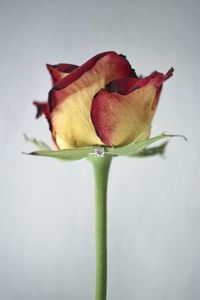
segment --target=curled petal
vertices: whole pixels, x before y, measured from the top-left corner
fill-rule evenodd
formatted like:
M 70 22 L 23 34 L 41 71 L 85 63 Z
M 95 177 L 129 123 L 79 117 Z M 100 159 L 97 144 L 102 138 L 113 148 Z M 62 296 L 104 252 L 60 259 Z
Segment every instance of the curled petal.
M 51 90 L 49 94 L 49 99 L 48 99 L 50 110 L 51 112 L 56 106 L 56 105 L 65 100 L 67 92 L 68 92 L 67 87 L 74 83 L 79 80 L 82 75 L 86 75 L 88 71 L 94 72 L 95 77 L 93 81 L 103 78 L 106 84 L 112 80 L 122 77 L 135 77 L 135 71 L 131 67 L 130 63 L 126 60 L 125 56 L 119 55 L 112 51 L 108 52 L 104 52 L 99 54 L 95 56 L 79 67 L 72 73 L 67 76 L 60 81 L 56 83 L 54 87 Z M 100 62 L 102 62 L 103 68 L 104 69 L 100 70 L 101 65 Z M 99 72 L 102 71 L 102 74 L 95 74 L 95 72 Z M 85 82 L 86 86 L 88 88 L 88 82 Z M 94 68 L 96 64 L 97 71 Z M 82 84 L 84 83 L 84 79 L 83 77 Z M 111 76 L 115 73 L 114 77 Z M 74 90 L 74 85 L 72 89 Z M 89 74 L 92 75 L 94 74 Z
M 34 101 L 33 103 L 36 107 L 37 111 L 36 114 L 36 118 L 38 118 L 44 114 L 47 119 L 50 119 L 50 114 L 48 104 L 48 102 L 44 102 Z
M 49 105 L 51 113 L 51 118 L 53 129 L 53 134 L 60 148 L 73 148 L 91 145 L 102 144 L 102 142 L 96 134 L 95 130 L 91 121 L 90 112 L 93 98 L 97 92 L 112 80 L 123 77 L 129 77 L 133 75 L 133 71 L 129 63 L 124 57 L 113 52 L 105 52 L 94 57 L 57 83 L 52 89 L 49 94 Z
M 151 123 L 159 97 L 162 87 L 162 83 L 172 75 L 173 70 L 171 69 L 166 75 L 157 72 L 143 79 L 127 79 L 128 84 L 125 85 L 126 79 L 116 81 L 119 87 L 118 91 L 114 91 L 107 89 L 102 89 L 94 98 L 91 110 L 91 118 L 97 134 L 103 143 L 110 146 L 115 146 L 129 144 L 135 140 L 147 138 L 150 132 Z
M 77 65 L 69 64 L 60 64 L 54 65 L 46 64 L 47 68 L 51 76 L 52 82 L 53 86 L 54 85 L 59 81 L 61 80 L 66 76 L 77 68 L 79 67 Z
M 121 79 L 114 80 L 108 83 L 105 89 L 109 92 L 117 92 L 122 95 L 126 95 L 133 91 L 146 85 L 150 82 L 158 89 L 165 79 L 166 80 L 172 76 L 173 74 L 174 69 L 172 67 L 165 75 L 161 73 L 155 71 L 150 75 L 144 78 L 119 78 Z

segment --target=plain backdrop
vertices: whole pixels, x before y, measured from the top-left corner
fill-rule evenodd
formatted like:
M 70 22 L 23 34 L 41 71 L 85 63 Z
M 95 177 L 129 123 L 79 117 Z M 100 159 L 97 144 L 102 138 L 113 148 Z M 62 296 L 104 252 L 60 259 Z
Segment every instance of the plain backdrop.
M 95 0 L 75 1 L 60 0 L 22 1 L 1 0 L 0 7 L 0 135 L 1 140 L 0 151 L 0 300 L 93 300 L 95 287 L 95 218 L 94 193 L 92 167 L 88 161 L 66 163 L 46 158 L 29 157 L 20 152 L 35 150 L 34 146 L 26 143 L 23 138 L 23 133 L 51 144 L 50 134 L 45 118 L 35 121 L 35 109 L 32 104 L 32 100 L 46 100 L 50 85 L 50 79 L 45 66 L 46 63 L 56 64 L 61 62 L 81 64 L 97 53 L 108 50 L 114 50 L 125 55 L 139 74 L 147 75 L 155 70 L 166 72 L 172 65 L 175 70 L 174 76 L 165 84 L 161 99 L 153 125 L 152 136 L 165 131 L 176 134 L 183 134 L 189 138 L 187 144 L 180 138 L 170 140 L 165 157 L 157 157 L 142 159 L 116 158 L 113 162 L 110 175 L 108 198 L 108 300 L 196 300 L 200 298 L 199 278 L 200 274 L 200 190 L 199 185 L 200 171 L 199 167 L 200 139 L 200 4 L 199 0 L 170 0 L 166 1 L 152 0 L 99 1 Z

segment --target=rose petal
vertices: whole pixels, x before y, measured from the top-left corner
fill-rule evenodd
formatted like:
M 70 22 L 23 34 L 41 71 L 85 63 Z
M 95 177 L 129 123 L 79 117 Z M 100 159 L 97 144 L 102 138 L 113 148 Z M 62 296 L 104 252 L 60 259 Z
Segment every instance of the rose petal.
M 48 104 L 48 102 L 44 102 L 34 101 L 33 103 L 36 107 L 37 111 L 36 116 L 36 118 L 39 118 L 43 113 L 48 120 L 50 117 L 49 109 Z
M 173 74 L 174 69 L 172 67 L 165 75 L 161 73 L 155 71 L 150 75 L 144 78 L 122 78 L 109 82 L 105 89 L 109 92 L 117 92 L 122 95 L 126 95 L 133 91 L 146 85 L 151 81 L 156 86 L 160 86 L 164 79 L 165 80 L 172 76 Z
M 125 77 L 129 77 L 133 75 L 133 71 L 127 60 L 114 52 L 105 52 L 94 57 L 83 65 L 75 70 L 70 74 L 54 86 L 49 95 L 49 104 L 52 112 L 51 117 L 53 129 L 53 134 L 60 148 L 73 148 L 98 144 L 102 144 L 101 140 L 97 136 L 91 120 L 90 113 L 92 100 L 96 93 L 109 82 L 114 79 Z
M 108 56 L 107 63 L 105 60 L 105 68 L 104 73 L 109 69 L 109 65 L 111 62 L 113 66 L 115 62 L 117 62 L 117 66 L 115 66 L 115 69 L 119 69 L 121 73 L 127 74 L 122 76 L 123 77 L 137 77 L 135 73 L 135 70 L 131 68 L 131 66 L 124 56 L 123 55 L 119 55 L 112 51 L 109 52 L 104 52 L 99 54 L 95 56 L 79 67 L 72 73 L 67 76 L 55 84 L 53 88 L 51 90 L 49 94 L 49 99 L 48 99 L 50 110 L 51 111 L 53 110 L 56 105 L 65 100 L 66 96 L 66 88 L 81 77 L 84 74 L 88 71 L 92 69 L 98 61 L 107 56 Z M 116 77 L 111 79 L 110 81 L 116 78 L 120 78 L 120 74 Z M 103 73 L 101 77 L 105 77 L 105 73 L 104 75 Z M 112 71 L 113 70 L 109 70 L 109 75 Z M 107 65 L 107 70 L 106 67 L 106 63 Z M 112 61 L 113 58 L 113 63 Z
M 53 86 L 54 85 L 66 76 L 78 67 L 77 65 L 69 64 L 60 64 L 54 65 L 46 64 L 47 68 L 51 76 Z
M 150 133 L 151 122 L 154 114 L 161 90 L 163 81 L 172 76 L 173 71 L 172 69 L 165 75 L 161 73 L 155 73 L 143 79 L 139 80 L 133 79 L 131 87 L 130 80 L 127 80 L 128 84 L 126 89 L 126 87 L 124 79 L 118 90 L 122 93 L 116 92 L 109 92 L 109 90 L 102 89 L 94 98 L 91 110 L 91 118 L 97 134 L 103 143 L 110 146 L 124 145 L 133 142 L 136 138 L 138 140 L 147 138 Z
M 52 126 L 51 122 L 49 109 L 48 104 L 48 102 L 44 102 L 34 101 L 33 103 L 36 107 L 37 111 L 36 114 L 36 118 L 38 118 L 44 114 L 48 122 L 49 126 L 49 130 L 52 131 Z M 52 138 L 54 145 L 55 143 L 56 148 L 60 149 L 59 148 L 59 146 L 57 144 L 55 139 L 53 135 L 52 134 Z

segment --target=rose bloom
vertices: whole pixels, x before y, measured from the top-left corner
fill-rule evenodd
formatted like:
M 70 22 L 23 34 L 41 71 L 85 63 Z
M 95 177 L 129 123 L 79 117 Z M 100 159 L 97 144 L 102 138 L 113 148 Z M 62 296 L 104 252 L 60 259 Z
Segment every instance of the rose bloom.
M 125 56 L 116 53 L 112 51 L 102 53 L 95 56 L 80 66 L 69 64 L 47 65 L 47 67 L 52 79 L 53 86 L 49 93 L 48 102 L 34 102 L 37 108 L 37 117 L 44 114 L 48 120 L 53 139 L 58 149 L 68 149 L 98 145 L 115 146 L 119 146 L 128 144 L 136 140 L 144 140 L 148 138 L 150 134 L 151 123 L 158 103 L 163 83 L 167 79 L 173 75 L 173 67 L 165 75 L 156 71 L 144 78 L 138 77 Z

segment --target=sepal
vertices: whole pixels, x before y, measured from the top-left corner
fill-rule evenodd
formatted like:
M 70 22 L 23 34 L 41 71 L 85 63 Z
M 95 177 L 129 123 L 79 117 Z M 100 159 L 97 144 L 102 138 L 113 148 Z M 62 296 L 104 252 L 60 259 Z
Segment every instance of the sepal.
M 59 150 L 52 150 L 44 143 L 35 139 L 31 139 L 25 136 L 26 139 L 36 145 L 40 150 L 29 153 L 26 153 L 31 155 L 48 157 L 55 158 L 63 160 L 79 160 L 85 158 L 97 157 L 108 156 L 113 156 L 144 157 L 151 156 L 156 154 L 163 155 L 167 144 L 166 142 L 157 147 L 147 148 L 152 144 L 163 139 L 175 137 L 182 137 L 186 140 L 185 136 L 179 135 L 172 135 L 163 133 L 159 135 L 142 141 L 135 141 L 125 146 L 117 147 L 106 147 L 101 146 L 85 147 L 73 149 Z
M 24 139 L 28 142 L 32 143 L 33 144 L 40 150 L 51 150 L 51 149 L 47 144 L 42 141 L 40 141 L 35 138 L 32 138 L 28 137 L 25 133 L 24 135 Z
M 167 140 L 166 142 L 165 142 L 158 146 L 147 148 L 138 153 L 132 156 L 139 157 L 146 157 L 153 156 L 157 155 L 164 156 L 168 142 Z

